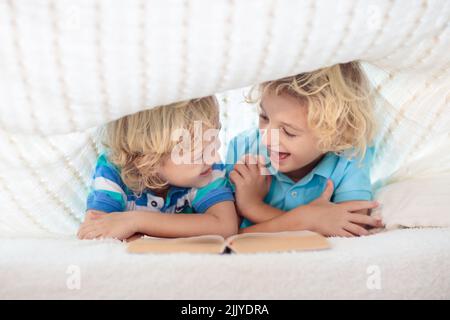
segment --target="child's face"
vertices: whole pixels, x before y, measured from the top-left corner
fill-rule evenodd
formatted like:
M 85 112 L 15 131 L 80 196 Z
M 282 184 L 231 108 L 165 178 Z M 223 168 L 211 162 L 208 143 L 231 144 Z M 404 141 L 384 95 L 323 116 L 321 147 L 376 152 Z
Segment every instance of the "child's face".
M 181 163 L 175 159 L 172 155 L 168 156 L 160 167 L 159 172 L 160 176 L 171 185 L 181 187 L 192 187 L 199 188 L 208 184 L 212 179 L 212 164 L 220 161 L 220 157 L 218 151 L 220 144 L 218 137 L 219 129 L 210 129 L 217 131 L 214 135 L 204 139 L 201 145 L 196 146 L 195 150 L 190 152 L 190 160 Z
M 284 94 L 277 95 L 268 91 L 262 97 L 260 106 L 259 123 L 259 129 L 269 129 L 262 132 L 263 136 L 262 140 L 269 152 L 272 165 L 281 172 L 295 176 L 295 172 L 302 169 L 318 160 L 324 154 L 317 147 L 318 140 L 307 126 L 307 107 L 294 97 Z M 279 144 L 271 134 L 271 129 L 278 130 Z

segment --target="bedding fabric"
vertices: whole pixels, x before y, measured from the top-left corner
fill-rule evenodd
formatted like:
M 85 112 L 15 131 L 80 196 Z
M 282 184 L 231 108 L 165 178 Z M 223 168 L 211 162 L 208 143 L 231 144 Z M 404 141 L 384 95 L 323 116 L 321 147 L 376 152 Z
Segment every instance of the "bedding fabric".
M 360 238 L 331 238 L 332 250 L 291 253 L 265 254 L 227 254 L 223 255 L 183 254 L 161 255 L 136 255 L 125 253 L 125 244 L 115 240 L 93 240 L 79 241 L 72 237 L 48 238 L 0 238 L 0 298 L 47 299 L 51 298 L 72 299 L 90 298 L 95 299 L 316 299 L 422 299 L 450 299 L 450 228 L 428 228 L 394 230 Z
M 153 1 L 136 0 L 22 1 L 0 0 L 0 235 L 70 235 L 75 233 L 83 217 L 91 172 L 101 148 L 98 131 L 104 123 L 118 117 L 160 104 L 211 94 L 355 59 L 363 61 L 370 80 L 378 92 L 376 112 L 380 120 L 380 129 L 376 144 L 371 180 L 376 189 L 383 186 L 400 167 L 422 159 L 426 149 L 439 151 L 440 156 L 450 156 L 450 149 L 440 148 L 436 141 L 450 138 L 450 26 L 450 2 L 443 0 L 347 0 L 343 1 L 321 0 L 296 1 L 258 0 L 234 1 L 225 0 Z M 449 173 L 448 165 L 439 167 L 428 160 L 424 165 Z M 240 113 L 239 106 L 231 106 L 228 110 Z M 439 208 L 450 214 L 450 205 Z M 430 224 L 439 226 L 440 218 Z

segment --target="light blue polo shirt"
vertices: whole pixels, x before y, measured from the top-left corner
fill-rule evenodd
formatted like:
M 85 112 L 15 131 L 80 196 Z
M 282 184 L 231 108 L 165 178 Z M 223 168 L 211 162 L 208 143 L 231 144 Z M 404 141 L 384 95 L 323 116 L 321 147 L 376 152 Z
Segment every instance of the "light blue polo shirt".
M 269 192 L 264 199 L 264 202 L 274 207 L 284 211 L 288 211 L 317 199 L 323 192 L 325 188 L 327 179 L 331 179 L 334 185 L 334 190 L 331 201 L 335 203 L 354 200 L 372 200 L 372 190 L 370 178 L 370 169 L 374 150 L 374 146 L 367 148 L 364 159 L 356 158 L 349 159 L 350 149 L 342 155 L 337 155 L 332 152 L 326 153 L 322 160 L 317 164 L 315 168 L 300 180 L 295 182 L 284 174 L 275 170 L 271 165 L 266 147 L 261 142 L 259 129 L 251 129 L 240 134 L 231 140 L 228 147 L 226 159 L 226 167 L 227 175 L 233 170 L 234 164 L 246 154 L 263 155 L 267 161 L 269 170 L 272 174 L 272 180 Z M 252 225 L 251 221 L 244 219 L 241 225 L 242 228 Z

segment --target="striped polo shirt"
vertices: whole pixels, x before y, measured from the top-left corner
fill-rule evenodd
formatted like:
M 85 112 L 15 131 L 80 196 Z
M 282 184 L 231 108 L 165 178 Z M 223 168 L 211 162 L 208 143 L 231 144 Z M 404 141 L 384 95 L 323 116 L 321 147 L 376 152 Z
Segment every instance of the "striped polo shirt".
M 120 174 L 120 169 L 109 161 L 106 154 L 101 154 L 98 158 L 92 178 L 92 182 L 87 199 L 87 205 L 86 210 L 97 210 L 109 213 L 138 210 L 159 212 L 166 213 L 204 213 L 212 206 L 223 201 L 234 201 L 233 193 L 225 172 L 225 166 L 219 162 L 212 165 L 212 178 L 210 183 L 203 187 L 199 188 L 191 188 L 172 186 L 171 185 L 165 198 L 153 194 L 151 190 L 147 190 L 138 196 L 129 189 L 122 180 Z

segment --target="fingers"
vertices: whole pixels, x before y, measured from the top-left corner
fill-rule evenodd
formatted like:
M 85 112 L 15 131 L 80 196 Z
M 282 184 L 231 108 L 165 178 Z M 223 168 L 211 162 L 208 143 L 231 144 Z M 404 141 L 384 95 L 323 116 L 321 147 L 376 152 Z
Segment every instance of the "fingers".
M 260 174 L 259 173 L 258 160 L 252 155 L 248 154 L 244 156 L 244 162 L 246 166 L 250 173 L 251 173 L 254 175 Z
M 366 209 L 372 209 L 378 207 L 379 203 L 376 201 L 349 201 L 347 202 L 338 204 L 338 205 L 343 207 L 348 211 L 354 211 Z
M 334 191 L 334 185 L 332 181 L 333 180 L 328 179 L 326 185 L 325 189 L 321 196 L 324 200 L 329 201 L 330 201 L 331 198 Z
M 95 230 L 88 232 L 84 237 L 84 239 L 90 239 L 88 240 L 99 238 L 103 235 L 102 234 L 99 230 Z
M 367 216 L 355 213 L 349 213 L 349 214 L 348 218 L 350 222 L 361 224 L 368 225 L 375 227 L 381 227 L 383 224 L 380 218 L 376 217 Z
M 259 163 L 258 165 L 259 173 L 260 175 L 264 176 L 268 176 L 272 175 L 270 171 L 266 165 L 264 164 Z
M 325 189 L 321 195 L 315 200 L 313 201 L 319 201 L 321 202 L 326 201 L 324 202 L 329 202 L 332 196 L 334 189 L 333 183 L 332 180 L 328 179 L 326 185 Z
M 268 168 L 266 159 L 265 158 L 263 155 L 258 155 L 255 159 L 255 160 L 257 164 L 259 174 L 264 176 L 271 175 L 271 174 Z
M 257 158 L 249 153 L 242 158 L 242 162 L 244 163 L 249 174 L 253 177 L 255 177 L 261 175 L 259 163 Z M 244 174 L 246 173 L 244 172 L 243 172 Z M 245 175 L 244 178 L 246 177 Z
M 368 235 L 369 233 L 366 229 L 358 225 L 352 223 L 348 223 L 344 228 L 346 231 L 350 232 L 355 235 L 360 236 Z
M 250 154 L 246 154 L 235 164 L 234 169 L 238 171 L 242 175 L 244 179 L 250 175 L 255 176 L 263 176 L 270 175 L 270 172 L 267 167 L 265 158 L 261 155 L 257 156 Z
M 85 215 L 85 221 L 94 220 L 102 217 L 107 214 L 106 212 L 93 210 L 88 210 Z
M 90 233 L 91 235 L 97 231 L 101 229 L 95 224 L 92 223 L 87 225 L 82 225 L 79 230 L 77 234 L 78 238 L 81 239 L 91 239 L 87 237 Z
M 77 237 L 80 239 L 82 239 L 85 233 L 86 228 L 87 224 L 86 223 L 82 223 L 79 228 L 79 229 L 77 233 Z
M 234 171 L 235 171 L 242 176 L 241 177 L 245 179 L 250 173 L 250 172 L 245 163 L 238 162 L 234 167 Z
M 230 172 L 229 177 L 232 182 L 237 186 L 237 185 L 241 185 L 241 184 L 243 181 L 243 177 L 235 170 L 234 170 Z
M 245 163 L 243 164 L 250 165 L 258 165 L 259 163 L 259 158 L 252 154 L 245 154 L 245 155 L 241 157 L 241 159 L 237 162 Z
M 349 232 L 344 229 L 341 230 L 341 232 L 340 230 L 336 236 L 341 237 L 354 237 L 354 235 L 353 234 Z
M 259 155 L 257 159 L 258 163 L 261 167 L 267 167 L 269 162 L 263 155 Z
M 87 232 L 87 228 L 82 226 L 78 231 L 77 236 L 80 239 L 84 239 L 85 236 Z

